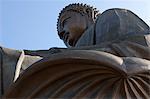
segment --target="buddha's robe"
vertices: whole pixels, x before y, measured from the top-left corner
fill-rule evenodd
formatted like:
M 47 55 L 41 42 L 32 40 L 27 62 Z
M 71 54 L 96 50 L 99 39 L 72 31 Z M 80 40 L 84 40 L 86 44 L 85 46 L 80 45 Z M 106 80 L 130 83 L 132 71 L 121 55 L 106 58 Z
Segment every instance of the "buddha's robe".
M 85 31 L 85 33 L 81 36 L 76 45 L 76 48 L 80 49 L 97 50 L 107 52 L 115 55 L 121 57 L 137 57 L 150 60 L 150 32 L 149 27 L 145 22 L 132 12 L 128 10 L 124 9 L 119 9 L 115 8 L 117 9 L 111 9 L 107 10 L 100 15 L 98 17 L 95 23 L 95 24 Z

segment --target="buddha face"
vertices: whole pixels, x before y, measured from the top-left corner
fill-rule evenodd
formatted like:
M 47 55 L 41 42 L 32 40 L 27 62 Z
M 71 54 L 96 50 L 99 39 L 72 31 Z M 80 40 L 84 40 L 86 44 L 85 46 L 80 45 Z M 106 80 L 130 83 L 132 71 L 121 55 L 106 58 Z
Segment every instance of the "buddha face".
M 68 47 L 75 46 L 76 43 L 81 36 L 88 27 L 88 23 L 89 24 L 87 17 L 88 18 L 86 15 L 82 15 L 81 13 L 70 11 L 63 13 L 60 18 L 60 23 L 59 23 L 61 27 L 61 29 L 59 31 L 59 35 L 60 37 Z

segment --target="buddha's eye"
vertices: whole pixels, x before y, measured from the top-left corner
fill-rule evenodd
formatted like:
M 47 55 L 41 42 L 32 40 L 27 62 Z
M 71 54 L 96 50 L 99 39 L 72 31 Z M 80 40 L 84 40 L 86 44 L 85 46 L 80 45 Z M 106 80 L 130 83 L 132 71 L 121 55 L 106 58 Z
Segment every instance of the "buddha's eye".
M 63 26 L 67 23 L 68 19 L 72 18 L 70 17 L 67 18 L 62 21 L 62 26 L 65 27 Z

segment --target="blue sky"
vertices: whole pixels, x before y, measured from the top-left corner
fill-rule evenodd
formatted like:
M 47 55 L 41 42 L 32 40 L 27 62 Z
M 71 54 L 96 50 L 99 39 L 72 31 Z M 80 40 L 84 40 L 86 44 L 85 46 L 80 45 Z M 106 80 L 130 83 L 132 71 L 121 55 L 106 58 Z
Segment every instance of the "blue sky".
M 40 49 L 48 49 L 52 47 L 65 47 L 64 43 L 59 38 L 57 34 L 56 26 L 58 15 L 62 8 L 71 3 L 85 3 L 87 4 L 95 7 L 101 12 L 105 11 L 106 9 L 113 8 L 125 8 L 131 10 L 141 18 L 150 26 L 150 0 L 0 0 L 0 45 L 8 48 L 19 49 L 39 50 Z

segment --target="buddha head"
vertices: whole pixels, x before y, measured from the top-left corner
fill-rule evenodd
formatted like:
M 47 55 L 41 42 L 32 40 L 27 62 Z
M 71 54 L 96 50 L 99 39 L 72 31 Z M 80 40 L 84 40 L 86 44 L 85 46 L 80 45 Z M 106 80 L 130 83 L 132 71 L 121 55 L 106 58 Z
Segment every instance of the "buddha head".
M 60 38 L 61 39 L 62 39 L 67 47 L 74 47 L 76 43 L 81 36 L 95 21 L 98 14 L 99 14 L 97 10 L 95 10 L 97 9 L 89 6 L 90 5 L 76 4 L 71 4 L 67 6 L 60 12 L 57 24 L 57 28 L 58 34 Z

